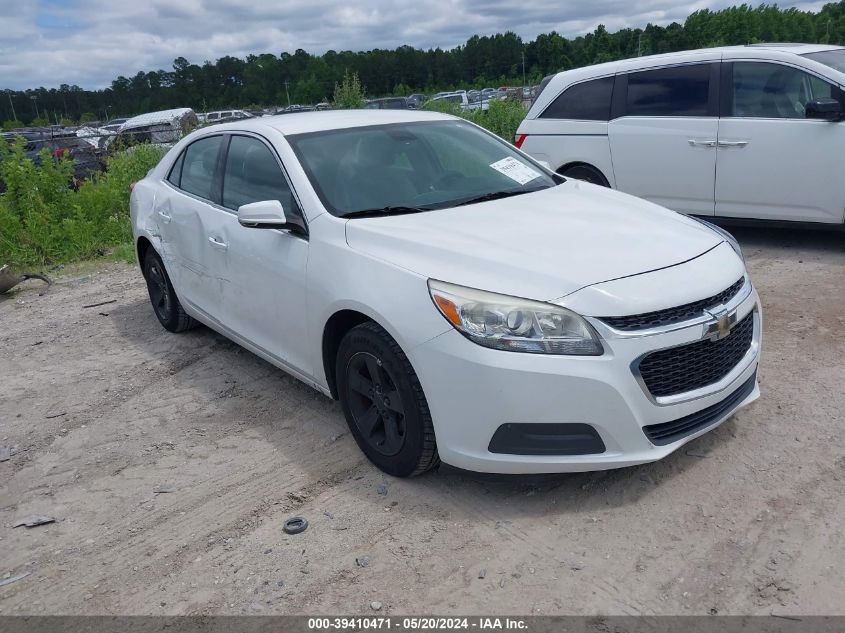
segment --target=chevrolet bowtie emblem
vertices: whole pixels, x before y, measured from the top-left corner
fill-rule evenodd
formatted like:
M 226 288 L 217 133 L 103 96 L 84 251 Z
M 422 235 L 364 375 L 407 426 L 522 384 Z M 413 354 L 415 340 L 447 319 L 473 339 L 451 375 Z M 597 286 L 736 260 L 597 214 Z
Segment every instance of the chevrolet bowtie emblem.
M 730 313 L 725 309 L 715 309 L 711 310 L 705 310 L 705 313 L 712 317 L 713 320 L 705 324 L 704 337 L 714 341 L 722 339 L 729 335 L 732 328 L 737 322 L 737 316 L 736 312 Z

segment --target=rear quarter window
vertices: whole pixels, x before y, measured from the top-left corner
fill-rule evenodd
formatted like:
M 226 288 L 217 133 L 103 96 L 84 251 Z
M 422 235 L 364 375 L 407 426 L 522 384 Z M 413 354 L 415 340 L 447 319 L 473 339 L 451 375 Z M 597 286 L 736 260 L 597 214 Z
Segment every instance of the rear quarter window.
M 173 165 L 169 173 L 167 180 L 175 186 L 180 187 L 181 176 L 182 166 L 184 160 L 185 152 L 183 151 L 179 156 Z
M 614 77 L 612 76 L 574 84 L 562 92 L 541 114 L 539 118 L 599 121 L 608 121 L 610 117 Z

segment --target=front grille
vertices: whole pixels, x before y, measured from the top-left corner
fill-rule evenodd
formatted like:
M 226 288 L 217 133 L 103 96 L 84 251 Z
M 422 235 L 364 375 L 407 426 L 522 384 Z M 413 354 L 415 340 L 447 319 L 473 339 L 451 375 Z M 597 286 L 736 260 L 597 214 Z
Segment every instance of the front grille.
M 743 276 L 728 288 L 714 296 L 694 302 L 667 309 L 634 315 L 617 317 L 597 317 L 615 330 L 631 331 L 663 326 L 685 321 L 701 316 L 705 309 L 726 304 L 738 293 L 743 286 L 745 280 Z
M 649 440 L 655 445 L 666 445 L 681 439 L 709 426 L 722 417 L 753 392 L 756 381 L 756 371 L 742 386 L 720 402 L 694 413 L 673 421 L 643 427 L 643 431 Z
M 751 345 L 753 336 L 754 319 L 752 311 L 733 327 L 729 335 L 722 339 L 714 341 L 709 339 L 658 351 L 646 355 L 639 364 L 638 369 L 643 381 L 651 394 L 655 397 L 669 396 L 697 389 L 717 382 L 727 375 L 741 360 Z

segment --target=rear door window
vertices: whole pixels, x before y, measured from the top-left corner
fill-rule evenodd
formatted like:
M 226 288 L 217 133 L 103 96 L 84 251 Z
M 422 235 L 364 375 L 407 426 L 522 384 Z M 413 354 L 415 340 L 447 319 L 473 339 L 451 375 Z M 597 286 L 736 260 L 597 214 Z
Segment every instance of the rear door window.
M 185 152 L 180 182 L 180 188 L 189 193 L 208 200 L 214 200 L 213 185 L 222 136 L 213 136 L 200 139 L 189 145 Z
M 708 107 L 710 91 L 711 63 L 680 66 L 630 73 L 627 77 L 627 94 L 625 112 L 627 116 L 703 117 L 708 116 Z
M 541 113 L 540 118 L 599 121 L 609 121 L 610 115 L 614 78 L 612 76 L 574 84 L 565 90 Z

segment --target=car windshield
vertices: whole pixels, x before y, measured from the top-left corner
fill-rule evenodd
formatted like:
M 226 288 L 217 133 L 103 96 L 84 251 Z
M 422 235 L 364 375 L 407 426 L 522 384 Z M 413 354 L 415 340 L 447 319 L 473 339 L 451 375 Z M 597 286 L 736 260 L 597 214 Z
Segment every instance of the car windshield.
M 293 135 L 287 137 L 323 204 L 331 214 L 341 217 L 371 213 L 427 211 L 525 193 L 555 186 L 558 182 L 540 166 L 515 151 L 509 144 L 466 122 L 443 120 L 350 128 Z
M 804 54 L 803 56 L 828 66 L 840 72 L 845 73 L 845 49 L 835 49 L 833 50 Z

